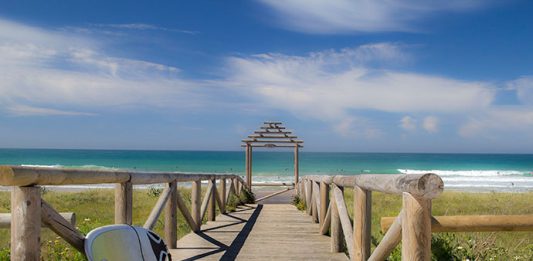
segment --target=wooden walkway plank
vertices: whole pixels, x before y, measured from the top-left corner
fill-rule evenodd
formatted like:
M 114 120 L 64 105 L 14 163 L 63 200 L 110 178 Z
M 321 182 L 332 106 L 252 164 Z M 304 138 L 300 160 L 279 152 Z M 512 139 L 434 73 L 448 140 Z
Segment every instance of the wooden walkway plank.
M 203 225 L 201 232 L 188 234 L 177 242 L 177 249 L 170 250 L 174 260 L 302 260 L 349 260 L 344 253 L 330 253 L 330 237 L 319 235 L 319 225 L 313 222 L 311 217 L 297 210 L 293 205 L 285 204 L 266 204 L 264 205 L 248 205 L 239 207 L 237 211 L 217 216 L 216 221 Z

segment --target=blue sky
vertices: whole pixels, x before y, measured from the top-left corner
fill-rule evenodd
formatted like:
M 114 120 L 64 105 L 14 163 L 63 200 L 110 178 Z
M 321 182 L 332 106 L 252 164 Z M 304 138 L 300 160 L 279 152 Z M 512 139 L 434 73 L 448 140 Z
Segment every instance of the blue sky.
M 457 0 L 443 1 L 404 0 L 392 1 L 328 0 L 257 0 L 253 1 L 91 1 L 0 1 L 0 147 L 23 148 L 157 149 L 239 150 L 240 140 L 266 120 L 282 121 L 306 142 L 305 150 L 315 151 L 406 152 L 474 152 L 533 153 L 533 12 L 533 3 L 526 1 Z

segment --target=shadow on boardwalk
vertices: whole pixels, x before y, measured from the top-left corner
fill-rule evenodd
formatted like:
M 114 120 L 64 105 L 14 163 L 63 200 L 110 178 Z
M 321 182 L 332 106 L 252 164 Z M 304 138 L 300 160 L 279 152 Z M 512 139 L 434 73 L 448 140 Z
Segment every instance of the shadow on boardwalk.
M 173 260 L 268 260 L 348 260 L 343 253 L 329 253 L 330 244 L 329 237 L 318 235 L 318 224 L 313 223 L 310 217 L 299 211 L 292 205 L 285 204 L 267 205 L 247 205 L 239 207 L 237 211 L 217 216 L 216 221 L 207 223 L 200 232 L 188 234 L 177 242 L 177 249 L 171 250 Z

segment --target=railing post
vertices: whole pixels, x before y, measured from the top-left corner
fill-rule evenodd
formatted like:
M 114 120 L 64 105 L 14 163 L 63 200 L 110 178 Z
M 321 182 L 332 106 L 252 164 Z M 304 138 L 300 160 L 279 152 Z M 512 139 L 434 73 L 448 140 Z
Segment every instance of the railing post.
M 40 241 L 41 219 L 41 204 L 40 187 L 36 186 L 31 186 L 27 187 L 13 187 L 11 195 L 11 260 L 40 260 Z
M 342 247 L 342 231 L 340 217 L 337 205 L 336 206 L 335 194 L 333 194 L 333 198 L 331 204 L 331 225 L 330 229 L 331 237 L 331 252 L 340 252 Z M 339 188 L 342 190 L 342 187 Z
M 357 186 L 354 186 L 354 209 L 353 207 L 354 215 L 354 225 L 353 229 L 354 237 L 354 260 L 367 260 L 370 256 L 371 232 L 371 191 L 367 191 Z
M 208 221 L 215 221 L 216 211 L 216 193 L 218 193 L 216 187 L 216 181 L 213 177 L 213 179 L 210 179 L 209 182 L 212 187 L 212 192 L 209 199 L 208 204 Z
M 177 187 L 177 183 L 178 182 L 174 181 L 167 184 L 167 187 L 172 190 L 170 196 L 167 201 L 165 207 L 165 226 L 164 230 L 165 234 L 165 241 L 169 249 L 175 249 L 177 240 L 177 195 L 178 191 Z
M 224 178 L 223 177 L 220 181 L 220 193 L 219 193 L 222 205 L 222 209 L 220 209 L 220 212 L 224 214 L 225 213 L 226 213 L 225 207 L 226 209 L 226 179 Z
M 320 184 L 320 225 L 323 225 L 324 221 L 326 217 L 327 210 L 329 203 L 329 185 L 327 184 L 323 181 L 321 181 Z
M 318 186 L 315 181 L 311 181 L 312 193 L 312 204 L 311 213 L 313 220 L 315 223 L 319 223 L 319 218 L 318 202 L 317 198 L 319 198 L 319 194 L 320 192 Z
M 197 180 L 192 182 L 191 197 L 191 215 L 196 224 L 196 228 L 195 232 L 199 232 L 202 223 L 201 216 L 201 180 Z
M 311 180 L 306 180 L 305 183 L 306 204 L 306 206 L 307 214 L 312 215 L 312 185 Z
M 131 182 L 126 182 L 124 183 L 116 184 L 115 193 L 115 224 L 127 224 L 132 225 L 132 195 L 133 191 Z
M 405 192 L 403 194 L 403 205 L 402 228 L 402 260 L 417 261 L 426 261 L 431 260 L 431 199 L 417 198 L 409 193 Z

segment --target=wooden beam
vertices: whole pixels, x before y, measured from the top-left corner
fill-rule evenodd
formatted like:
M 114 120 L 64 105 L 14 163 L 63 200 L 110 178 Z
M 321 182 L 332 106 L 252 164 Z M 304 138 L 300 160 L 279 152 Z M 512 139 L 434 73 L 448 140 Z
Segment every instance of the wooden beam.
M 327 213 L 329 206 L 329 193 L 330 195 L 329 186 L 324 182 L 320 182 L 320 188 L 319 186 L 320 194 L 320 209 L 319 218 L 321 225 L 323 225 L 325 221 Z
M 221 202 L 219 207 L 222 214 L 226 213 L 226 209 L 225 207 L 227 203 L 226 198 L 226 180 L 225 178 L 220 180 L 220 184 L 219 197 Z
M 266 130 L 275 129 L 286 129 L 286 127 L 278 126 L 274 127 L 266 126 L 262 126 L 259 128 L 264 129 L 268 129 Z
M 316 223 L 319 223 L 320 221 L 319 215 L 320 207 L 320 191 L 319 186 L 316 182 L 312 181 L 311 184 L 312 182 L 313 190 L 312 188 L 313 199 L 312 199 L 314 203 L 313 205 L 312 212 L 313 221 Z
M 342 231 L 340 218 L 337 203 L 336 197 L 337 197 L 335 193 L 331 194 L 333 196 L 331 204 L 331 225 L 330 229 L 331 245 L 331 252 L 340 252 L 342 249 L 343 242 L 342 241 Z M 334 186 L 335 190 L 336 186 Z
M 292 148 L 296 146 L 294 145 L 286 145 L 276 144 L 272 144 L 268 143 L 270 144 L 252 144 L 249 146 L 253 147 L 257 147 L 274 148 Z M 303 145 L 296 145 L 300 148 L 303 148 Z M 241 147 L 246 147 L 246 145 L 241 145 Z
M 127 224 L 132 225 L 132 191 L 133 193 L 132 183 L 128 182 L 116 184 L 115 191 L 115 224 Z
M 166 187 L 162 192 L 156 203 L 152 209 L 152 210 L 144 224 L 143 227 L 147 229 L 152 230 L 156 223 L 166 203 L 170 197 L 173 189 L 176 189 L 171 187 Z
M 339 187 L 334 186 L 333 193 L 335 194 L 335 198 L 336 206 L 340 220 L 345 241 L 348 251 L 349 255 L 353 260 L 354 254 L 354 246 L 353 231 L 346 205 L 344 201 L 343 191 L 338 188 Z
M 533 231 L 533 215 L 466 215 L 464 216 L 433 216 L 431 219 L 431 228 L 432 232 L 485 232 L 508 231 Z M 381 227 L 382 231 L 387 231 L 393 223 L 395 219 L 394 217 L 383 217 L 381 220 Z
M 321 224 L 320 234 L 322 235 L 326 235 L 330 228 L 332 216 L 331 215 L 332 203 L 329 203 L 327 208 L 327 212 L 326 212 L 323 224 Z
M 85 238 L 83 234 L 74 227 L 76 226 L 73 225 L 60 214 L 51 206 L 43 200 L 41 202 L 41 218 L 42 222 L 63 239 L 81 253 L 85 255 L 85 251 L 84 246 Z
M 208 185 L 207 189 L 202 201 L 201 208 L 200 219 L 202 220 L 207 212 L 209 202 L 211 198 L 211 194 L 213 193 L 213 187 L 211 182 L 209 182 Z
M 402 223 L 402 260 L 425 261 L 431 260 L 431 200 L 421 198 L 417 198 L 408 193 L 403 193 L 403 215 L 401 219 Z
M 32 186 L 30 187 L 13 187 L 11 195 L 11 214 L 12 218 L 11 229 L 11 253 L 10 251 L 11 260 L 40 260 L 40 241 L 41 219 L 41 205 L 40 188 L 37 186 Z
M 354 260 L 366 260 L 370 257 L 371 237 L 371 191 L 364 190 L 357 186 L 354 186 L 354 200 L 353 204 L 354 208 L 354 225 L 353 229 L 354 241 Z
M 197 232 L 200 230 L 202 222 L 201 207 L 201 181 L 195 181 L 192 183 L 191 198 L 191 215 L 196 224 L 196 228 L 195 232 Z
M 209 181 L 209 185 L 211 188 L 211 192 L 208 200 L 207 213 L 208 218 L 206 219 L 209 221 L 215 221 L 216 215 L 216 193 L 217 195 L 216 187 L 216 183 L 214 179 Z
M 164 234 L 166 244 L 167 244 L 168 248 L 173 249 L 177 247 L 176 243 L 178 238 L 177 231 L 178 227 L 177 218 L 177 198 L 178 194 L 177 187 L 177 182 L 166 183 L 166 188 L 169 192 L 166 200 L 165 209 Z M 152 223 L 155 224 L 155 222 Z
M 303 140 L 295 140 L 287 138 L 288 139 L 268 140 L 270 139 L 263 140 L 260 138 L 257 138 L 253 139 L 243 139 L 242 142 L 253 144 L 258 143 L 299 143 L 297 144 L 303 143 Z
M 254 131 L 255 134 L 292 134 L 292 132 L 290 131 L 269 131 L 261 130 L 259 131 Z
M 210 173 L 198 174 L 167 172 L 113 171 L 103 170 L 78 169 L 60 168 L 31 167 L 15 166 L 0 166 L 0 185 L 7 186 L 22 186 L 45 185 L 73 185 L 96 184 L 124 183 L 129 181 L 132 184 L 149 184 L 168 183 L 173 181 L 182 182 L 190 182 L 198 180 L 205 180 L 225 178 L 240 178 L 239 176 L 231 174 Z
M 401 226 L 402 222 L 401 219 L 403 215 L 401 211 L 400 214 L 394 220 L 390 229 L 386 232 L 381 241 L 376 247 L 374 251 L 368 260 L 371 261 L 379 261 L 384 260 L 389 257 L 389 256 L 397 245 L 401 242 Z
M 296 146 L 294 148 L 294 183 L 297 184 L 299 179 L 299 148 L 300 147 Z
M 12 221 L 11 213 L 0 213 L 0 228 L 10 228 L 11 226 L 11 219 Z M 61 212 L 63 213 L 58 213 L 71 224 L 74 226 L 76 225 L 76 216 L 74 212 Z M 41 224 L 43 228 L 47 228 L 46 224 L 43 223 Z
M 183 216 L 184 216 L 185 220 L 191 229 L 192 231 L 196 232 L 200 230 L 200 228 L 191 214 L 188 209 L 186 204 L 185 203 L 178 190 L 176 190 L 177 194 L 177 205 L 179 209 Z
M 289 138 L 294 139 L 298 138 L 298 137 L 294 135 L 290 135 L 286 134 L 281 135 L 273 133 L 268 135 L 264 134 L 253 134 L 248 136 L 248 138 L 253 138 L 251 139 L 257 138 L 272 139 Z

